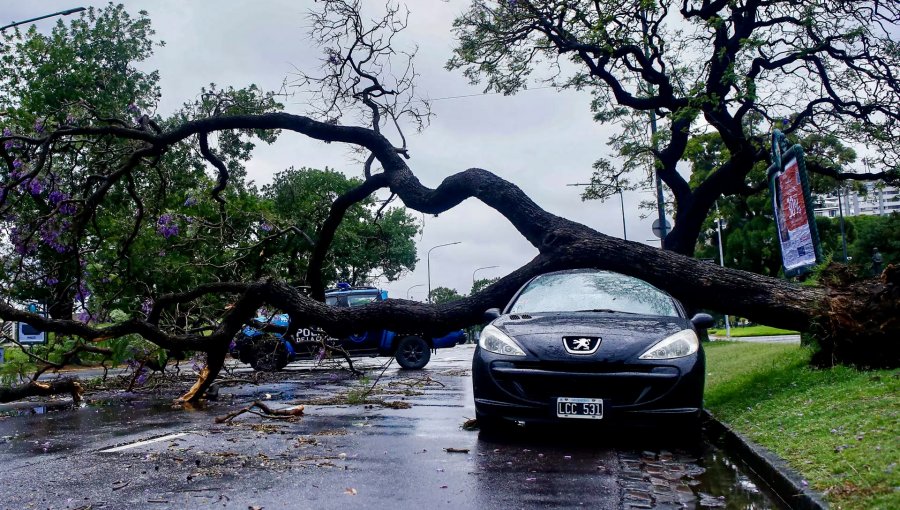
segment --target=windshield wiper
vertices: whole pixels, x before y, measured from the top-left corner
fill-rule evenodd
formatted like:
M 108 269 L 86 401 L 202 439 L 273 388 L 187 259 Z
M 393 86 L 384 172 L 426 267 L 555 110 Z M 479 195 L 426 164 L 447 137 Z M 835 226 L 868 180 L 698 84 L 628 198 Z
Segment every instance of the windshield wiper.
M 635 314 L 635 312 L 629 312 L 621 310 L 616 310 L 604 308 L 599 308 L 597 309 L 593 309 L 577 310 L 576 313 L 583 312 L 597 312 L 612 313 Z

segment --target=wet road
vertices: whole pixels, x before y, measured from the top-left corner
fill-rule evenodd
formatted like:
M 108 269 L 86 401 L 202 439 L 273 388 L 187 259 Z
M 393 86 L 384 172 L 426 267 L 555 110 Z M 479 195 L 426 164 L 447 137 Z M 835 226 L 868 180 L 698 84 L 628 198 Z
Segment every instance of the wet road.
M 350 405 L 324 401 L 340 394 L 352 401 L 375 382 L 383 359 L 363 360 L 372 379 L 360 381 L 338 371 L 311 370 L 309 363 L 293 364 L 287 380 L 269 384 L 222 387 L 219 400 L 204 409 L 187 411 L 141 396 L 124 406 L 119 400 L 89 402 L 86 406 L 32 414 L 29 408 L 0 407 L 7 417 L 0 419 L 0 508 L 266 508 L 608 508 L 780 508 L 730 460 L 708 445 L 687 450 L 649 430 L 632 434 L 612 429 L 520 427 L 500 437 L 483 437 L 460 426 L 474 414 L 469 373 L 472 345 L 439 352 L 424 372 L 405 372 L 389 366 L 369 397 L 389 404 Z M 270 420 L 245 413 L 228 424 L 216 424 L 213 419 L 259 398 L 276 408 L 305 403 L 305 415 L 299 420 Z

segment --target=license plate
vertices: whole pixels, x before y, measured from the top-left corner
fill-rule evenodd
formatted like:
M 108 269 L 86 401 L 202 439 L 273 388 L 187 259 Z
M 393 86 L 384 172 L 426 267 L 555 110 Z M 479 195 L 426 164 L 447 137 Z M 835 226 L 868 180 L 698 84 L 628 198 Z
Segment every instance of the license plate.
M 562 418 L 603 419 L 603 400 L 592 398 L 579 398 L 559 397 L 557 400 L 557 417 Z

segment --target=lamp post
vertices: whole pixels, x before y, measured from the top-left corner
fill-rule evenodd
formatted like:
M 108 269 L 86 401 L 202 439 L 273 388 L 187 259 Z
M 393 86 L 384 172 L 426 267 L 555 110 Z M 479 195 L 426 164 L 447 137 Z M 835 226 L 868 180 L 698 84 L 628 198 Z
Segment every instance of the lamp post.
M 618 193 L 620 197 L 620 201 L 622 217 L 623 235 L 623 240 L 627 240 L 626 222 L 623 193 L 622 189 L 617 184 L 615 187 L 615 193 Z M 572 184 L 567 184 L 567 186 L 591 186 L 591 183 L 570 183 Z M 608 184 L 604 184 L 602 185 L 608 188 L 613 186 Z
M 426 285 L 424 284 L 417 284 L 408 288 L 407 293 L 407 299 L 411 299 L 410 295 L 410 291 L 414 288 Z
M 75 8 L 69 9 L 62 11 L 37 17 L 22 21 L 18 22 L 14 22 L 10 24 L 0 27 L 0 31 L 17 26 L 36 21 L 56 16 L 65 16 L 69 15 L 86 10 L 86 7 L 77 7 Z
M 665 239 L 667 235 L 667 227 L 665 217 L 664 195 L 663 184 L 659 171 L 655 154 L 657 153 L 658 143 L 656 136 L 657 130 L 657 121 L 655 108 L 649 111 L 651 135 L 651 145 L 654 155 L 654 176 L 655 182 L 658 220 L 660 225 L 660 248 L 665 250 Z M 649 33 L 646 10 L 641 10 L 641 19 L 643 38 L 643 48 L 645 57 L 649 60 L 651 59 L 651 53 L 648 44 Z M 648 91 L 651 95 L 654 93 L 652 85 Z
M 716 209 L 718 237 L 718 241 L 720 258 L 720 265 L 724 268 L 724 259 L 722 237 L 722 229 L 721 225 L 722 221 L 717 201 L 715 202 Z M 726 338 L 730 339 L 730 319 L 728 314 L 725 315 L 726 334 Z
M 437 248 L 458 244 L 462 242 L 453 242 L 451 243 L 447 243 L 435 246 L 429 249 L 427 253 L 427 262 L 428 284 L 428 294 L 427 299 L 428 303 L 432 303 L 431 293 L 432 289 L 431 287 L 430 264 L 430 255 L 433 250 Z
M 497 265 L 493 265 L 491 266 L 487 266 L 476 268 L 473 272 L 472 276 L 473 290 L 476 281 L 475 279 L 475 275 L 479 270 L 495 268 L 500 267 Z

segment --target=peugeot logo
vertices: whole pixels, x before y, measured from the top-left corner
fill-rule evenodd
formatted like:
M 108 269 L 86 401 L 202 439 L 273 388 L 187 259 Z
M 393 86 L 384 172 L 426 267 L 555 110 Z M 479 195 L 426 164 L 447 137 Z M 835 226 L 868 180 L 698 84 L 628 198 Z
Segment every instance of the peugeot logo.
M 563 337 L 563 343 L 567 352 L 571 354 L 592 354 L 597 351 L 601 341 L 601 338 L 597 337 L 576 337 Z

